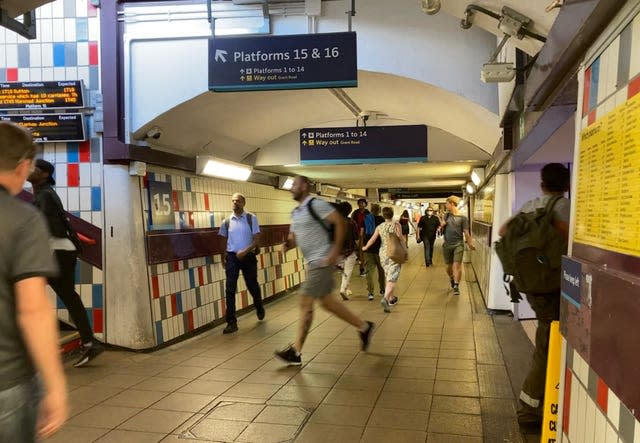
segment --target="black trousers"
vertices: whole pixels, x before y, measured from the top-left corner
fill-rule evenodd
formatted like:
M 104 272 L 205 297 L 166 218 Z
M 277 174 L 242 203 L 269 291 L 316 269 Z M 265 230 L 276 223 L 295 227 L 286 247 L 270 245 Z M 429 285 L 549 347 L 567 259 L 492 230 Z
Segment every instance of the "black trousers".
M 256 308 L 262 306 L 262 301 L 260 288 L 257 279 L 257 260 L 254 253 L 249 253 L 241 260 L 237 257 L 235 253 L 227 253 L 225 266 L 226 280 L 226 312 L 225 316 L 226 322 L 230 324 L 237 322 L 235 296 L 237 289 L 237 282 L 241 270 L 249 292 L 253 299 Z
M 56 250 L 55 255 L 59 269 L 59 273 L 58 277 L 49 279 L 48 283 L 65 305 L 71 318 L 79 332 L 83 343 L 91 343 L 94 339 L 93 334 L 85 308 L 80 297 L 75 290 L 75 269 L 78 255 L 77 251 L 72 251 Z
M 430 265 L 432 264 L 432 260 L 434 248 L 435 239 L 435 235 L 432 237 L 422 238 L 423 245 L 424 251 L 425 265 Z

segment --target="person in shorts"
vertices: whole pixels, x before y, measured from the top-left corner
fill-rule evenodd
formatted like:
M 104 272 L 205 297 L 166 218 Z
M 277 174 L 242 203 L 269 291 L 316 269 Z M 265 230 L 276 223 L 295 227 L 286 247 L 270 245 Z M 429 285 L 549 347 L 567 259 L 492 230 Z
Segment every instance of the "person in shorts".
M 296 176 L 291 189 L 292 196 L 300 204 L 292 211 L 292 220 L 289 235 L 283 246 L 284 253 L 293 248 L 299 247 L 306 261 L 307 277 L 300 290 L 300 319 L 295 343 L 280 351 L 276 351 L 275 355 L 291 365 L 301 365 L 301 351 L 312 324 L 314 303 L 317 299 L 325 309 L 357 328 L 362 343 L 361 347 L 362 351 L 367 351 L 374 326 L 372 322 L 362 320 L 337 299 L 333 291 L 334 287 L 333 272 L 341 252 L 345 232 L 345 225 L 340 214 L 327 202 L 314 198 L 309 194 L 310 182 L 306 176 Z M 328 230 L 331 224 L 334 228 L 334 234 L 332 239 Z M 310 212 L 310 204 L 319 219 L 318 221 Z
M 464 245 L 465 239 L 468 246 L 471 250 L 475 250 L 469 228 L 469 222 L 466 216 L 459 214 L 458 206 L 460 199 L 456 196 L 449 196 L 446 201 L 446 206 L 447 212 L 441 225 L 441 229 L 444 229 L 444 235 L 443 254 L 447 272 L 454 295 L 460 295 L 459 284 L 462 272 L 462 263 L 464 251 Z

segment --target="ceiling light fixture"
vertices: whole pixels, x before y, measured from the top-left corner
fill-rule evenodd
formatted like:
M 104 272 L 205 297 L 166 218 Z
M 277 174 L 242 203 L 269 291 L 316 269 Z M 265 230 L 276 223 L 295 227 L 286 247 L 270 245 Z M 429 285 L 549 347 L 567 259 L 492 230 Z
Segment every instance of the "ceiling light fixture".
M 206 156 L 198 156 L 196 161 L 197 171 L 198 175 L 203 175 L 233 180 L 243 181 L 247 181 L 252 171 L 252 167 L 247 165 L 234 162 L 214 157 Z
M 279 177 L 279 188 L 286 190 L 290 190 L 292 187 L 294 181 L 294 177 Z
M 466 190 L 468 194 L 474 194 L 475 190 L 475 187 L 473 183 L 469 182 L 466 186 Z

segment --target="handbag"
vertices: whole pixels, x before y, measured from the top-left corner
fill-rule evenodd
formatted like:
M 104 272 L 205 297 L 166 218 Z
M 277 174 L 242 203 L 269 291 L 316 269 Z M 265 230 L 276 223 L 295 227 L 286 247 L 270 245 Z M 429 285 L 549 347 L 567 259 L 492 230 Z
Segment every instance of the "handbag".
M 402 264 L 406 262 L 408 258 L 408 253 L 406 249 L 401 242 L 401 241 L 396 234 L 394 228 L 394 231 L 388 234 L 388 239 L 387 254 L 389 258 L 398 264 Z

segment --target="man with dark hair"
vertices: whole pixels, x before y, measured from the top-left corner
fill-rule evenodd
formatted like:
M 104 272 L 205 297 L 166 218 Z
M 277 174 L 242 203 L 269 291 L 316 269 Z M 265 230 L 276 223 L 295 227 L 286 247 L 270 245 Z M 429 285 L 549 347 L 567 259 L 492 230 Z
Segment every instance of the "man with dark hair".
M 15 198 L 22 190 L 25 180 L 32 170 L 35 147 L 29 132 L 11 123 L 0 122 L 0 218 L 0 442 L 32 442 L 50 436 L 60 428 L 66 419 L 68 411 L 65 377 L 60 359 L 57 322 L 46 292 L 47 277 L 56 276 L 56 266 L 48 241 L 49 236 L 43 216 L 34 208 Z
M 520 395 L 520 408 L 518 412 L 518 423 L 525 429 L 540 429 L 542 418 L 542 411 L 545 386 L 548 349 L 551 322 L 559 319 L 560 295 L 560 281 L 558 281 L 557 288 L 549 293 L 537 294 L 526 294 L 527 300 L 536 314 L 538 324 L 536 333 L 535 348 L 530 369 L 525 379 Z M 519 212 L 526 213 L 534 212 L 539 209 L 545 209 L 551 198 L 559 197 L 551 210 L 553 214 L 552 223 L 554 227 L 567 242 L 569 234 L 570 201 L 563 195 L 569 190 L 570 180 L 569 170 L 564 165 L 557 163 L 551 163 L 544 166 L 541 171 L 541 185 L 542 195 L 527 202 L 523 205 Z M 499 235 L 503 236 L 507 233 L 509 220 L 500 227 Z
M 378 279 L 379 292 L 382 297 L 384 296 L 386 283 L 384 271 L 381 262 L 379 254 L 381 243 L 381 239 L 379 237 L 364 253 L 364 262 L 367 282 L 368 300 L 370 301 L 374 300 L 374 270 L 376 270 Z M 384 222 L 384 218 L 380 215 L 381 209 L 379 204 L 371 204 L 371 212 L 374 218 L 374 222 L 376 227 Z M 363 244 L 366 244 L 372 236 L 372 234 L 366 234 L 365 232 Z
M 67 308 L 69 314 L 80 334 L 83 348 L 79 359 L 73 365 L 77 368 L 83 366 L 95 358 L 104 351 L 104 347 L 94 338 L 84 304 L 75 289 L 75 271 L 80 245 L 77 235 L 70 225 L 59 197 L 53 188 L 55 181 L 53 176 L 55 169 L 52 164 L 42 159 L 38 159 L 34 170 L 28 179 L 32 184 L 34 191 L 34 204 L 44 215 L 48 225 L 50 234 L 49 245 L 54 251 L 59 270 L 59 276 L 49 279 L 48 283 Z
M 366 271 L 364 265 L 364 257 L 363 253 L 361 249 L 364 244 L 365 228 L 365 219 L 370 213 L 366 208 L 368 203 L 365 198 L 361 198 L 357 200 L 358 208 L 352 213 L 352 218 L 356 223 L 359 235 L 358 238 L 358 246 L 360 266 L 359 265 L 360 272 L 360 276 L 364 278 Z
M 224 335 L 237 331 L 236 300 L 237 281 L 241 270 L 249 292 L 253 299 L 258 320 L 263 320 L 265 316 L 265 311 L 262 300 L 260 288 L 257 278 L 257 264 L 256 249 L 259 244 L 260 230 L 257 218 L 254 214 L 244 211 L 246 200 L 243 194 L 236 193 L 231 196 L 233 211 L 229 218 L 225 219 L 219 230 L 219 235 L 225 238 L 226 242 L 225 248 L 226 252 L 223 256 L 223 262 L 225 266 L 226 280 L 226 310 L 225 317 L 227 325 L 223 331 Z
M 435 242 L 436 234 L 440 226 L 441 221 L 437 215 L 435 215 L 432 207 L 428 206 L 423 217 L 420 218 L 417 227 L 418 228 L 416 234 L 417 240 L 423 242 L 425 265 L 427 267 L 432 266 L 434 244 Z
M 357 328 L 361 342 L 361 350 L 367 351 L 374 326 L 372 322 L 362 320 L 337 299 L 333 292 L 333 268 L 340 255 L 345 234 L 345 224 L 340 214 L 328 203 L 320 199 L 315 199 L 309 194 L 310 184 L 308 178 L 301 176 L 296 176 L 291 191 L 293 198 L 300 203 L 292 212 L 292 222 L 287 240 L 283 246 L 283 253 L 298 246 L 301 250 L 306 262 L 307 277 L 300 289 L 300 319 L 295 343 L 280 351 L 276 351 L 276 356 L 291 365 L 302 365 L 301 351 L 312 324 L 314 303 L 317 299 L 325 309 Z M 334 235 L 331 241 L 328 230 L 328 225 L 334 225 Z

